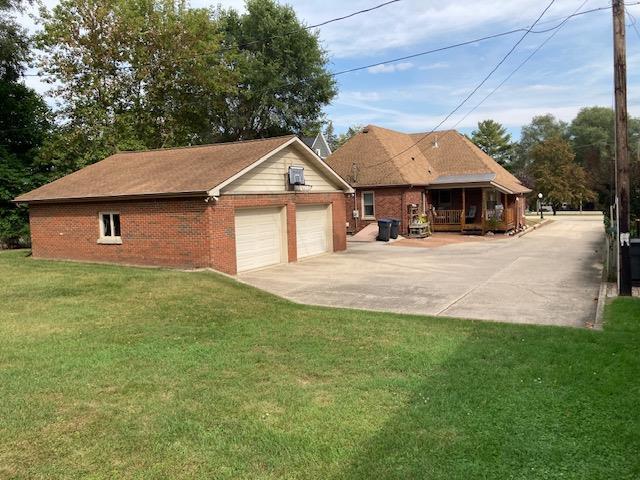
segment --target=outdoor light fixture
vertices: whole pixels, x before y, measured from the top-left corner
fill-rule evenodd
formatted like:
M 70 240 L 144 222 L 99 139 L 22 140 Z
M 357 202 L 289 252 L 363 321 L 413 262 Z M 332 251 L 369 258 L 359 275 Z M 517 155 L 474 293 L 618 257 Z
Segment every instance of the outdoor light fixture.
M 541 220 L 544 219 L 543 213 L 542 202 L 543 195 L 542 193 L 538 193 L 539 202 L 540 216 Z

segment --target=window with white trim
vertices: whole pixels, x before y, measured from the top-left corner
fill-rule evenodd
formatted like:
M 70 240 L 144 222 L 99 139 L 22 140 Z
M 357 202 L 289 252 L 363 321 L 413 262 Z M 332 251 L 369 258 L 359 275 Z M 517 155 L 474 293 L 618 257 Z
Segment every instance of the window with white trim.
M 362 204 L 363 218 L 368 219 L 375 219 L 375 199 L 374 192 L 363 192 L 362 197 Z
M 98 241 L 100 243 L 122 243 L 121 236 L 120 214 L 117 212 L 101 212 L 99 215 L 99 221 L 100 237 Z

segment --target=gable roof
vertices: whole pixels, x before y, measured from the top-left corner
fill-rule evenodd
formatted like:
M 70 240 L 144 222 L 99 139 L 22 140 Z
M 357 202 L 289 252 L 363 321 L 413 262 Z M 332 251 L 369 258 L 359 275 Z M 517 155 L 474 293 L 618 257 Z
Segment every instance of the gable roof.
M 321 131 L 314 136 L 300 136 L 301 140 L 315 153 L 318 153 L 315 151 L 320 150 L 321 158 L 325 158 L 332 153 L 331 149 L 322 132 Z
M 454 130 L 441 131 L 428 134 L 423 133 L 407 134 L 375 126 L 369 125 L 353 137 L 327 159 L 327 163 L 353 186 L 364 187 L 398 185 L 428 186 L 432 185 L 489 183 L 510 193 L 524 193 L 530 191 L 519 180 L 482 151 L 464 136 Z
M 317 158 L 295 135 L 282 136 L 282 137 L 199 146 L 154 150 L 116 153 L 101 161 L 17 197 L 14 201 L 18 203 L 45 201 L 147 196 L 174 196 L 219 193 L 219 187 L 294 142 L 311 157 Z M 317 163 L 348 191 L 352 189 L 318 158 Z

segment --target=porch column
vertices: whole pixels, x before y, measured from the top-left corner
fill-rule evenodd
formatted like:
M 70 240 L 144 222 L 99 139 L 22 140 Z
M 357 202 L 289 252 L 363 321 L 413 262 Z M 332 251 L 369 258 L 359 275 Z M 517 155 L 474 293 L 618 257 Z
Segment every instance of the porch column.
M 486 192 L 485 188 L 482 188 L 482 200 L 481 205 L 482 225 L 482 234 L 484 235 L 485 231 L 486 217 Z
M 463 186 L 462 191 L 462 205 L 461 226 L 461 230 L 464 231 L 466 223 L 466 190 Z
M 502 222 L 506 224 L 507 220 L 508 199 L 508 196 L 505 192 L 503 195 L 504 199 L 503 204 L 503 215 Z

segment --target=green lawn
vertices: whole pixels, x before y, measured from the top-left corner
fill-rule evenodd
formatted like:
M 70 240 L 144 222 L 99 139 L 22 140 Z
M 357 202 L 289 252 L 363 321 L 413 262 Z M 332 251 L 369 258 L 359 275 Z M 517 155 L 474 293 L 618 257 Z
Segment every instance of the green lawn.
M 640 301 L 619 299 L 608 308 L 605 331 L 510 325 L 299 306 L 214 274 L 39 261 L 24 257 L 26 252 L 2 252 L 0 262 L 0 478 L 225 478 L 414 479 L 638 479 L 640 470 Z

